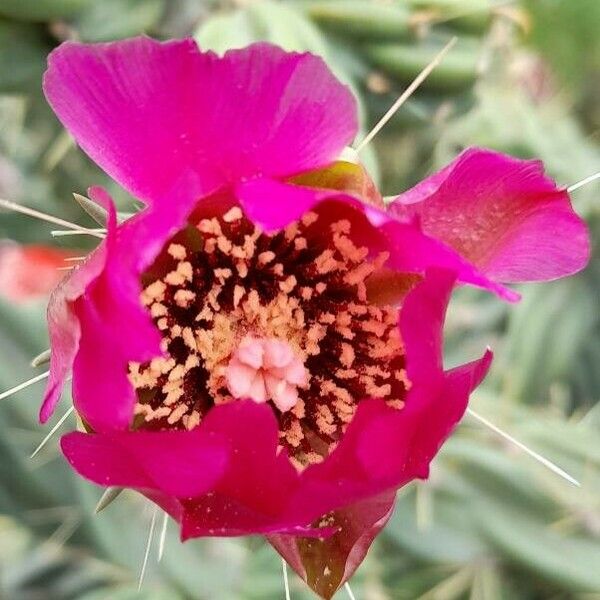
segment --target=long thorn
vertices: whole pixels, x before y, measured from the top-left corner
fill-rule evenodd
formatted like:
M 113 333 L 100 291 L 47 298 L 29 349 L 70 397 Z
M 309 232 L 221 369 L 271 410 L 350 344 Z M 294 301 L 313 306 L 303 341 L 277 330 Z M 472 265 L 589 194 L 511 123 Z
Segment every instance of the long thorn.
M 48 377 L 49 375 L 49 371 L 40 374 L 0 394 L 0 400 L 7 398 L 20 391 Z
M 33 367 L 38 367 L 49 362 L 51 357 L 51 350 L 47 349 L 42 352 L 33 358 L 30 364 Z
M 106 229 L 94 228 L 93 229 L 77 230 L 53 230 L 50 232 L 53 237 L 61 237 L 79 235 L 90 235 L 104 239 L 106 233 Z
M 17 212 L 48 222 L 62 226 L 68 229 L 90 234 L 100 238 L 104 238 L 104 236 L 86 228 L 62 219 L 41 212 L 36 210 L 16 203 L 8 200 L 0 199 L 0 207 Z
M 282 564 L 283 578 L 285 594 L 285 600 L 291 600 L 290 592 L 288 575 L 287 566 L 286 560 L 282 558 Z
M 580 181 L 573 184 L 567 188 L 567 192 L 570 193 L 600 178 L 600 171 Z
M 163 519 L 159 540 L 158 556 L 157 559 L 160 563 L 163 558 L 166 540 L 167 529 L 168 525 L 169 517 L 168 513 L 164 512 Z
M 71 406 L 60 419 L 45 437 L 42 441 L 30 456 L 32 460 L 42 449 L 66 420 L 74 411 L 74 406 Z
M 513 444 L 546 467 L 575 486 L 580 487 L 580 483 L 562 469 L 521 442 L 502 430 L 482 416 L 468 407 L 467 413 L 500 436 Z
M 346 582 L 344 587 L 350 599 L 351 600 L 356 600 L 356 599 L 350 586 L 348 582 Z
M 358 145 L 355 149 L 356 153 L 360 153 L 373 139 L 381 130 L 399 109 L 403 105 L 430 74 L 441 62 L 457 41 L 458 37 L 453 37 L 448 43 L 418 75 L 394 103 L 381 119 Z
M 146 546 L 144 557 L 139 577 L 138 584 L 138 591 L 140 591 L 142 587 L 146 571 L 150 550 L 153 540 L 156 523 L 158 512 L 158 507 L 155 507 L 153 512 L 149 531 Z

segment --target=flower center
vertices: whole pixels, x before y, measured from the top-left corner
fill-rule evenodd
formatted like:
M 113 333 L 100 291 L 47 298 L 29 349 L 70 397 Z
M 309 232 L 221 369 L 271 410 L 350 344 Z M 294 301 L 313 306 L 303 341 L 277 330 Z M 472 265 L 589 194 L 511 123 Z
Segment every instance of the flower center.
M 336 446 L 355 413 L 359 401 L 376 396 L 399 410 L 409 385 L 404 366 L 404 352 L 398 326 L 398 307 L 368 302 L 368 279 L 384 265 L 387 254 L 372 255 L 353 241 L 351 221 L 311 212 L 275 235 L 263 233 L 248 220 L 237 205 L 219 217 L 200 219 L 176 234 L 143 277 L 143 300 L 162 335 L 162 348 L 166 355 L 143 364 L 129 363 L 129 377 L 138 394 L 135 426 L 150 429 L 194 429 L 213 406 L 245 398 L 271 405 L 280 423 L 280 444 L 299 466 L 320 461 Z
M 287 342 L 275 339 L 261 339 L 246 335 L 232 355 L 226 370 L 226 379 L 229 390 L 234 397 L 241 398 L 247 397 L 259 403 L 264 403 L 271 399 L 275 406 L 283 413 L 293 408 L 299 400 L 297 386 L 307 387 L 308 379 L 308 373 L 302 361 L 294 352 Z

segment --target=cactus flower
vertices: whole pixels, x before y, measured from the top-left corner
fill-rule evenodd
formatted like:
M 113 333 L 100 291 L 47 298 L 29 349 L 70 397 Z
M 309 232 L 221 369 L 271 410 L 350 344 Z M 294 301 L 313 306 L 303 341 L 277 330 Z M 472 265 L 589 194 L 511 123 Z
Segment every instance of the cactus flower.
M 179 521 L 182 538 L 263 534 L 322 598 L 329 598 L 352 574 L 392 512 L 395 490 L 416 478 L 427 478 L 430 461 L 464 414 L 469 394 L 484 376 L 492 359 L 489 351 L 470 363 L 446 372 L 442 360 L 442 330 L 446 306 L 455 284 L 472 284 L 512 301 L 519 297 L 503 283 L 563 276 L 584 267 L 589 252 L 586 227 L 571 209 L 568 195 L 545 177 L 540 166 L 475 148 L 386 207 L 362 166 L 338 158 L 356 134 L 356 106 L 350 91 L 337 81 L 319 58 L 260 44 L 218 55 L 200 52 L 192 40 L 162 43 L 140 38 L 95 46 L 67 42 L 52 53 L 43 86 L 50 105 L 82 149 L 122 186 L 146 205 L 137 215 L 118 225 L 111 199 L 103 189 L 91 188 L 89 196 L 109 213 L 106 240 L 54 291 L 47 311 L 52 350 L 51 371 L 40 420 L 51 416 L 69 372 L 73 376 L 73 402 L 87 430 L 62 437 L 62 451 L 77 473 L 100 485 L 135 488 Z

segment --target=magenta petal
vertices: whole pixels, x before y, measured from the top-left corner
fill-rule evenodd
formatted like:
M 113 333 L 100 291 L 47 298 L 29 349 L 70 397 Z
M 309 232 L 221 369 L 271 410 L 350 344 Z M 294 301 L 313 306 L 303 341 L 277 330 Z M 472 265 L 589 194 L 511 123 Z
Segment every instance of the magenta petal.
M 78 266 L 56 289 L 50 299 L 47 316 L 51 347 L 50 377 L 40 415 L 42 422 L 46 422 L 54 410 L 69 371 L 73 369 L 73 393 L 75 406 L 84 419 L 97 430 L 127 427 L 131 420 L 135 395 L 127 379 L 127 363 L 131 360 L 146 360 L 160 353 L 159 345 L 160 337 L 139 300 L 141 288 L 139 275 L 173 229 L 173 220 L 179 217 L 178 211 L 171 211 L 173 215 L 146 213 L 129 220 L 127 224 L 117 227 L 114 205 L 106 192 L 99 188 L 90 188 L 90 197 L 108 211 L 107 237 L 82 265 Z
M 84 419 L 97 431 L 103 431 L 128 428 L 132 418 L 136 396 L 126 374 L 129 361 L 143 362 L 160 354 L 160 335 L 140 300 L 141 286 L 140 275 L 167 239 L 179 226 L 182 218 L 179 203 L 177 210 L 166 211 L 161 207 L 140 213 L 120 226 L 112 233 L 113 225 L 109 227 L 103 270 L 85 289 L 83 294 L 75 301 L 73 310 L 77 318 L 81 332 L 77 350 L 73 362 L 73 394 L 75 406 Z M 112 201 L 102 189 L 92 188 L 89 196 L 108 205 Z
M 311 468 L 300 475 L 289 461 L 285 453 L 278 450 L 277 424 L 270 407 L 245 400 L 214 408 L 206 417 L 199 427 L 225 437 L 236 451 L 231 457 L 227 472 L 210 493 L 184 502 L 185 509 L 182 521 L 182 539 L 208 535 L 230 536 L 257 533 L 286 533 L 308 537 L 325 536 L 327 532 L 310 528 L 310 523 L 325 513 L 380 491 L 360 468 L 355 473 L 351 472 L 346 482 L 346 475 L 335 471 L 335 466 L 329 471 L 310 474 Z
M 363 560 L 375 538 L 387 523 L 392 514 L 395 500 L 395 492 L 387 492 L 376 497 L 365 500 L 335 511 L 328 518 L 328 522 L 338 530 L 327 539 L 312 539 L 278 534 L 266 536 L 268 540 L 300 577 L 322 598 L 329 600 L 344 583 L 349 580 Z
M 488 350 L 483 357 L 446 374 L 443 383 L 435 394 L 432 390 L 421 399 L 411 398 L 412 403 L 400 412 L 401 416 L 383 414 L 372 420 L 364 429 L 356 452 L 364 469 L 380 480 L 392 480 L 407 483 L 410 479 L 428 477 L 430 463 L 446 440 L 450 436 L 466 410 L 470 394 L 483 378 L 491 363 L 492 355 Z
M 47 98 L 57 115 L 79 144 L 102 168 L 138 198 L 152 203 L 169 202 L 170 193 L 183 179 L 187 182 L 189 198 L 200 198 L 227 184 L 256 175 L 284 176 L 322 166 L 334 160 L 353 138 L 357 127 L 355 102 L 348 89 L 337 81 L 320 58 L 307 54 L 288 53 L 270 44 L 256 44 L 242 50 L 233 50 L 220 57 L 211 52 L 201 53 L 192 39 L 162 43 L 142 37 L 92 46 L 67 41 L 50 55 L 44 86 Z
M 232 499 L 227 495 L 216 492 L 210 492 L 200 497 L 189 501 L 183 501 L 183 512 L 181 522 L 181 537 L 182 541 L 204 536 L 228 537 L 261 534 L 270 534 L 281 533 L 306 537 L 327 537 L 334 532 L 330 527 L 314 528 L 305 522 L 300 523 L 288 515 L 270 515 L 250 509 L 245 505 Z M 281 492 L 282 498 L 287 498 L 287 490 Z
M 460 420 L 466 408 L 470 392 L 480 383 L 491 362 L 491 353 L 487 352 L 481 359 L 448 373 L 443 373 L 441 359 L 441 330 L 447 303 L 454 281 L 453 275 L 442 271 L 433 271 L 407 295 L 401 314 L 401 329 L 406 348 L 407 372 L 413 386 L 407 395 L 405 407 L 399 411 L 389 407 L 381 400 L 365 400 L 360 403 L 356 414 L 339 445 L 326 461 L 308 468 L 303 476 L 303 494 L 298 500 L 299 505 L 305 497 L 305 505 L 318 505 L 318 501 L 334 503 L 336 498 L 333 483 L 337 486 L 337 500 L 353 501 L 390 489 L 396 489 L 417 477 L 427 477 L 429 463 Z
M 148 495 L 154 490 L 163 493 L 161 505 L 170 505 L 182 524 L 182 539 L 207 535 L 241 535 L 253 533 L 282 533 L 304 536 L 326 536 L 332 532 L 310 529 L 309 525 L 323 515 L 398 488 L 415 478 L 427 476 L 429 463 L 464 412 L 470 391 L 478 384 L 488 367 L 490 356 L 447 373 L 443 373 L 441 359 L 441 332 L 446 304 L 454 283 L 453 273 L 430 271 L 405 299 L 401 315 L 401 327 L 406 346 L 408 376 L 413 384 L 402 410 L 391 409 L 381 400 L 363 400 L 339 445 L 325 461 L 298 473 L 278 446 L 278 425 L 271 408 L 248 400 L 240 400 L 213 408 L 194 431 L 187 433 L 115 432 L 96 434 L 71 434 L 78 447 L 64 445 L 65 454 L 81 474 L 103 485 L 123 485 L 141 488 Z M 205 460 L 214 460 L 219 475 L 206 479 L 202 473 Z M 219 452 L 233 449 L 222 464 Z M 201 464 L 201 473 L 188 475 Z M 220 445 L 215 449 L 211 444 L 216 440 Z M 357 565 L 361 557 L 357 549 L 356 560 Z M 365 537 L 364 550 L 370 540 Z
M 61 440 L 61 447 L 68 461 L 79 474 L 102 486 L 117 486 L 159 491 L 177 498 L 185 498 L 202 494 L 211 489 L 224 473 L 230 456 L 230 447 L 221 437 L 198 430 L 188 432 L 118 432 L 102 434 L 91 434 L 76 432 L 65 435 Z
M 548 280 L 571 274 L 583 268 L 589 259 L 590 245 L 588 232 L 584 223 L 572 209 L 568 193 L 545 176 L 541 162 L 521 160 L 487 150 L 473 148 L 462 153 L 453 163 L 398 197 L 389 207 L 390 213 L 400 219 L 409 220 L 418 217 L 425 233 L 440 240 L 457 251 L 489 277 L 497 281 L 510 282 Z
M 297 219 L 307 211 L 328 203 L 336 203 L 336 210 L 354 214 L 354 219 L 361 230 L 361 243 L 369 245 L 375 251 L 387 250 L 391 253 L 387 265 L 391 269 L 404 273 L 424 273 L 431 268 L 442 268 L 456 272 L 458 281 L 486 289 L 509 301 L 519 300 L 518 294 L 491 280 L 474 265 L 445 244 L 423 232 L 416 220 L 400 221 L 383 210 L 363 203 L 359 200 L 335 191 L 314 189 L 266 179 L 258 179 L 238 184 L 236 193 L 248 216 L 257 224 L 267 231 L 277 230 Z
M 70 371 L 78 349 L 81 336 L 81 325 L 75 313 L 74 302 L 83 294 L 85 290 L 101 273 L 105 264 L 108 244 L 112 244 L 116 228 L 116 214 L 113 203 L 101 197 L 96 200 L 108 211 L 109 219 L 107 237 L 82 265 L 60 283 L 51 294 L 47 310 L 47 318 L 51 350 L 50 373 L 40 413 L 40 420 L 43 424 L 51 417 L 59 400 L 67 377 Z
M 307 522 L 282 521 L 281 518 L 291 493 L 298 487 L 298 475 L 285 454 L 278 452 L 278 426 L 273 412 L 269 406 L 258 404 L 250 400 L 240 400 L 233 403 L 215 407 L 206 415 L 199 428 L 205 431 L 223 437 L 235 450 L 229 462 L 227 471 L 212 494 L 189 502 L 183 523 L 182 534 L 184 538 L 206 535 L 236 535 L 261 531 L 275 531 L 281 528 L 303 526 Z
M 406 297 L 400 319 L 400 325 L 406 348 L 407 372 L 412 385 L 406 399 L 406 405 L 399 413 L 388 418 L 383 415 L 374 420 L 361 432 L 362 438 L 357 450 L 364 468 L 378 474 L 381 478 L 396 477 L 402 473 L 422 478 L 428 477 L 429 464 L 443 443 L 450 435 L 462 417 L 466 409 L 470 393 L 481 381 L 487 372 L 493 356 L 489 350 L 480 359 L 447 372 L 442 371 L 442 350 L 443 346 L 442 329 L 446 308 L 452 288 L 452 276 L 442 271 L 434 271 L 429 273 L 427 278 Z
M 309 467 L 301 474 L 299 487 L 289 487 L 290 498 L 284 515 L 289 524 L 310 523 L 322 515 L 389 490 L 396 490 L 414 479 L 427 477 L 429 464 L 461 418 L 466 408 L 470 392 L 477 386 L 488 369 L 492 354 L 487 353 L 479 360 L 447 373 L 442 370 L 441 351 L 441 331 L 447 302 L 454 283 L 453 274 L 441 271 L 427 272 L 426 279 L 408 294 L 401 313 L 401 329 L 405 341 L 408 375 L 413 385 L 407 396 L 405 407 L 399 411 L 386 405 L 382 400 L 367 399 L 360 402 L 357 412 L 336 449 L 324 462 Z

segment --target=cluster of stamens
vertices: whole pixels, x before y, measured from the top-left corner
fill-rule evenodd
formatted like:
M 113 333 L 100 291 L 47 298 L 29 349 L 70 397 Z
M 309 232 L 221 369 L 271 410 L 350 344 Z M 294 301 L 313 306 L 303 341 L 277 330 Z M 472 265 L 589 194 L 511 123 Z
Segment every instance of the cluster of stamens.
M 280 443 L 299 467 L 322 460 L 335 446 L 355 414 L 358 402 L 365 398 L 382 398 L 392 407 L 401 408 L 409 384 L 404 367 L 404 354 L 398 326 L 398 307 L 374 305 L 368 301 L 368 278 L 386 262 L 387 255 L 370 256 L 367 248 L 357 247 L 352 239 L 350 220 L 331 221 L 311 211 L 278 233 L 266 234 L 257 229 L 236 205 L 220 217 L 201 219 L 176 235 L 144 277 L 142 300 L 160 331 L 164 355 L 144 364 L 130 363 L 129 377 L 137 392 L 136 427 L 155 429 L 194 429 L 212 407 L 244 397 L 271 404 L 280 424 Z

